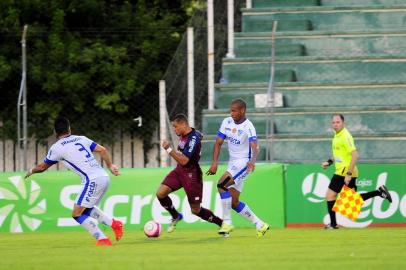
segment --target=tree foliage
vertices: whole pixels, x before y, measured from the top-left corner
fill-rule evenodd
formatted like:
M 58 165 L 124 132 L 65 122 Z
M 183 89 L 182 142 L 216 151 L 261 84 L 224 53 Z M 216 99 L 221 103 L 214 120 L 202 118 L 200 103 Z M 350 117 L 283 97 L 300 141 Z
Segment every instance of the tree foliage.
M 40 139 L 48 137 L 51 133 L 53 120 L 60 115 L 70 117 L 75 133 L 84 134 L 97 140 L 111 141 L 117 132 L 130 132 L 148 141 L 152 133 L 157 128 L 158 110 L 158 82 L 170 60 L 185 29 L 194 0 L 134 0 L 130 1 L 112 0 L 2 0 L 0 6 L 0 121 L 4 123 L 0 129 L 3 137 L 16 139 L 16 106 L 21 77 L 21 30 L 25 24 L 29 25 L 27 40 L 27 73 L 29 133 Z M 132 119 L 140 115 L 144 117 L 144 127 L 138 130 Z

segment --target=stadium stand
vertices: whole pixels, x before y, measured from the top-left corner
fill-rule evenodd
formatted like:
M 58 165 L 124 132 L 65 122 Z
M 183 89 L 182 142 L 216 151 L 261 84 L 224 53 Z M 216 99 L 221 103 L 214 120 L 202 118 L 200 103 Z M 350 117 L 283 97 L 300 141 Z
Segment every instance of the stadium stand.
M 229 103 L 234 98 L 241 97 L 245 99 L 249 107 L 248 116 L 256 127 L 262 149 L 268 143 L 265 126 L 269 118 L 265 108 L 256 107 L 255 95 L 266 93 L 268 88 L 271 48 L 271 31 L 273 21 L 278 20 L 278 30 L 275 43 L 276 49 L 275 92 L 282 95 L 283 107 L 274 108 L 274 160 L 278 162 L 313 163 L 326 159 L 330 151 L 332 132 L 329 119 L 334 112 L 344 113 L 347 125 L 356 140 L 362 162 L 389 162 L 394 163 L 406 161 L 406 40 L 406 2 L 399 0 L 253 0 L 253 9 L 242 9 L 242 32 L 235 34 L 235 47 L 236 57 L 223 59 L 221 83 L 216 85 L 215 102 L 216 110 L 204 110 L 203 115 L 203 131 L 205 135 L 202 160 L 207 162 L 211 160 L 212 146 L 222 119 L 227 116 Z M 227 153 L 223 149 L 220 159 L 226 161 Z M 259 159 L 265 160 L 265 151 L 261 151 Z

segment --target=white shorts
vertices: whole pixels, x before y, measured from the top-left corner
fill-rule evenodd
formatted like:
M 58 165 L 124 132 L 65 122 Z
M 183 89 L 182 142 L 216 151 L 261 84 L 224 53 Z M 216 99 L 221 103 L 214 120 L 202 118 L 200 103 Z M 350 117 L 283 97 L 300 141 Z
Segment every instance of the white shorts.
M 231 185 L 230 187 L 234 188 L 240 192 L 242 192 L 242 190 L 244 185 L 244 181 L 248 174 L 247 169 L 247 162 L 250 160 L 247 158 L 244 159 L 230 160 L 228 164 L 227 172 L 231 174 L 235 184 Z
M 82 186 L 76 198 L 75 203 L 76 204 L 87 208 L 91 208 L 98 205 L 108 188 L 110 180 L 108 176 L 102 176 L 82 183 Z

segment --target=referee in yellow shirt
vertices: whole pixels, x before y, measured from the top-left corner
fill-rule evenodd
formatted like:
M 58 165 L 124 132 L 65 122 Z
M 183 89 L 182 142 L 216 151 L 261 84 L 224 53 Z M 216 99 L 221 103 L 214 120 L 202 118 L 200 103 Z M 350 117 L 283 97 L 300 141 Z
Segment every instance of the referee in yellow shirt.
M 336 214 L 332 209 L 335 203 L 337 195 L 341 190 L 344 184 L 357 191 L 356 180 L 358 176 L 358 170 L 356 165 L 359 155 L 352 136 L 348 130 L 344 127 L 344 116 L 341 114 L 334 114 L 332 117 L 332 128 L 334 129 L 335 133 L 332 143 L 332 148 L 333 158 L 326 161 L 321 164 L 324 169 L 335 163 L 335 172 L 328 187 L 326 195 L 327 206 L 330 219 L 330 223 L 324 228 L 329 229 L 338 229 L 336 218 Z M 392 202 L 391 196 L 386 187 L 382 184 L 377 190 L 361 194 L 364 201 L 370 198 L 377 196 L 388 199 L 389 202 Z

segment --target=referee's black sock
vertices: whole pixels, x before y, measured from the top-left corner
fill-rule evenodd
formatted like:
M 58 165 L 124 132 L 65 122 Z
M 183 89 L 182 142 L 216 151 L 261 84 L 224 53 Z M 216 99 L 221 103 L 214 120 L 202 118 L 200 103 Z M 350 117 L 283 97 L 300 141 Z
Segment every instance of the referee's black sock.
M 330 218 L 330 225 L 333 227 L 337 226 L 336 218 L 336 214 L 332 209 L 335 203 L 335 199 L 334 201 L 327 201 L 327 205 L 328 211 Z
M 361 194 L 361 198 L 362 197 L 364 201 L 373 197 L 380 196 L 381 194 L 382 193 L 378 190 L 374 190 L 376 191 L 373 191 Z

